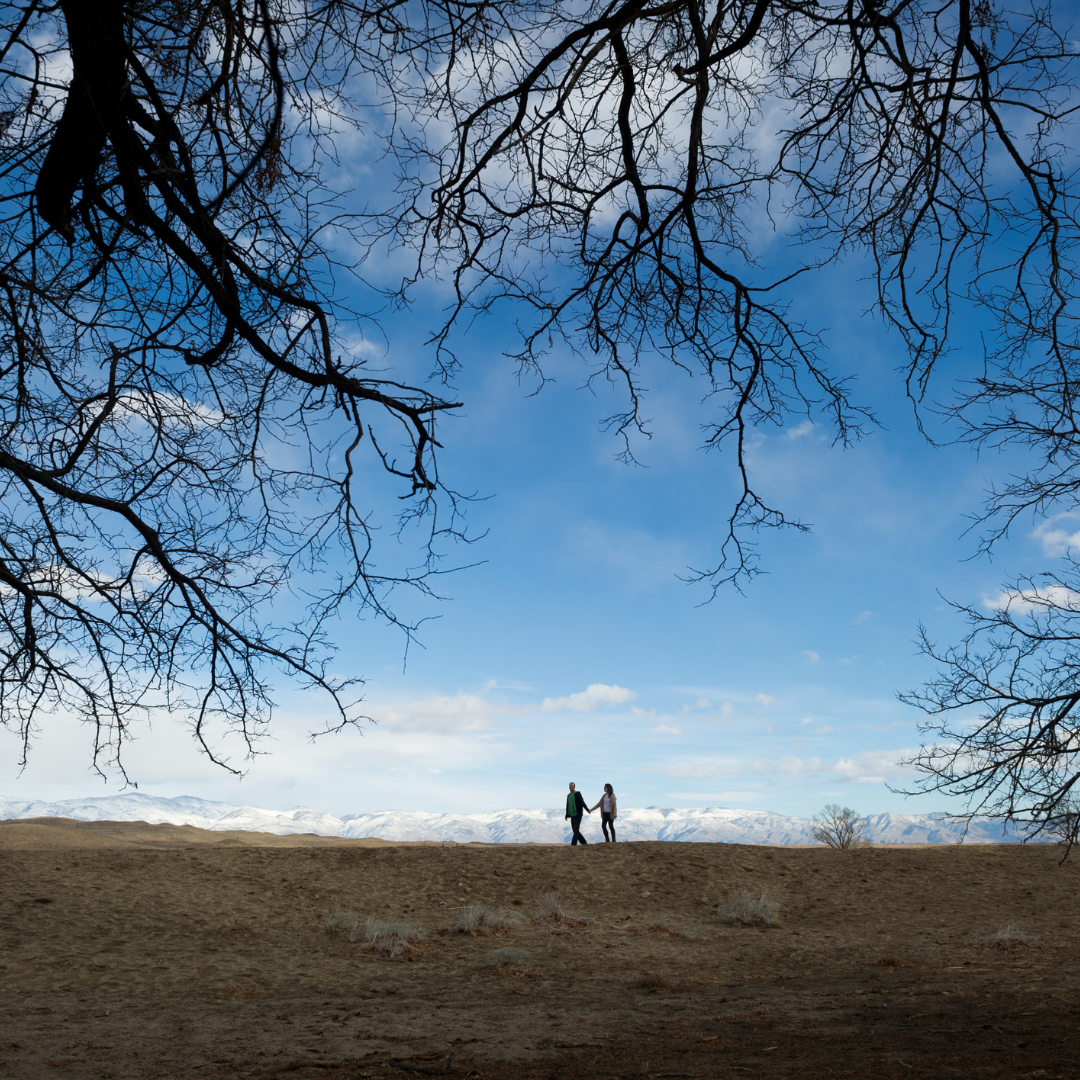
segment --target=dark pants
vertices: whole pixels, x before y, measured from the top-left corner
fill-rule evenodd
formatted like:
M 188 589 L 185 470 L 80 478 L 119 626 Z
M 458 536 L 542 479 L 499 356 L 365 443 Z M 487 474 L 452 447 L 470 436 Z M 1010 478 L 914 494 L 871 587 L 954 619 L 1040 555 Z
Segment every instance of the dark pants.
M 608 831 L 610 827 L 610 842 L 615 842 L 615 829 L 614 822 L 610 813 L 602 812 L 602 826 L 605 842 L 609 842 Z
M 581 814 L 569 818 L 572 830 L 572 834 L 571 845 L 575 845 L 579 844 L 587 845 L 588 841 L 580 834 L 580 825 L 583 818 Z

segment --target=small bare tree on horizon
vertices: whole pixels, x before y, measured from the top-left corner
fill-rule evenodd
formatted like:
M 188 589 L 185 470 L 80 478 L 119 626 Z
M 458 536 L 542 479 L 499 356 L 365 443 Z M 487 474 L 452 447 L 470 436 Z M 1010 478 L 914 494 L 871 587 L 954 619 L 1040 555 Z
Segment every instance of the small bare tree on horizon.
M 862 841 L 861 834 L 866 824 L 866 819 L 860 817 L 855 810 L 835 804 L 827 804 L 822 811 L 814 816 L 813 820 L 817 823 L 811 832 L 815 839 L 831 847 L 846 850 Z

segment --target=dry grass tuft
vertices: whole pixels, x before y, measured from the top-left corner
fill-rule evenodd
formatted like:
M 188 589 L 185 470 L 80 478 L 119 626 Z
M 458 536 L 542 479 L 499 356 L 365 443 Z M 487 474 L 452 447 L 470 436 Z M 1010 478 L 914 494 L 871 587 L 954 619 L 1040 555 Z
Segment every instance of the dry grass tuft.
M 747 890 L 729 893 L 719 907 L 719 914 L 722 921 L 729 924 L 738 924 L 746 926 L 759 926 L 774 927 L 779 925 L 779 904 L 763 890 L 759 895 Z
M 562 923 L 567 921 L 567 915 L 562 905 L 561 899 L 558 893 L 554 891 L 549 891 L 540 895 L 537 900 L 538 913 L 535 919 L 539 922 L 551 922 Z
M 328 932 L 345 931 L 352 942 L 360 942 L 373 952 L 390 957 L 406 957 L 412 955 L 427 936 L 426 930 L 419 924 L 404 920 L 370 916 L 361 923 L 361 917 L 353 912 L 338 911 L 331 916 L 326 926 Z
M 489 965 L 493 967 L 521 967 L 529 961 L 531 955 L 527 950 L 514 947 L 503 947 L 492 950 L 489 955 Z
M 327 921 L 325 928 L 328 933 L 343 931 L 348 933 L 351 940 L 355 940 L 354 934 L 360 918 L 357 914 L 346 911 L 337 911 Z
M 633 988 L 652 991 L 668 990 L 673 988 L 671 983 L 662 976 L 656 973 L 645 973 L 639 981 L 633 984 Z
M 365 922 L 362 933 L 364 944 L 372 951 L 388 957 L 399 957 L 408 956 L 415 952 L 418 945 L 426 939 L 426 930 L 417 923 L 401 920 L 392 920 L 370 915 Z
M 509 908 L 491 909 L 481 904 L 470 904 L 458 910 L 450 932 L 475 936 L 505 933 L 520 926 L 522 921 L 521 915 Z
M 529 965 L 531 955 L 527 950 L 513 947 L 504 947 L 490 951 L 488 962 L 496 974 L 514 977 L 529 977 L 543 974 L 540 970 Z
M 1024 949 L 1037 949 L 1046 947 L 1039 941 L 1038 935 L 1031 935 L 1013 923 L 1009 922 L 999 927 L 995 933 L 984 940 L 984 945 L 988 948 L 993 948 L 1008 951 Z
M 877 966 L 898 968 L 906 966 L 899 958 L 894 955 L 886 955 L 878 958 L 875 962 Z
M 576 916 L 572 916 L 563 908 L 560 896 L 553 890 L 540 895 L 537 900 L 537 913 L 534 920 L 538 923 L 555 924 L 564 927 L 583 927 L 592 923 L 593 919 Z

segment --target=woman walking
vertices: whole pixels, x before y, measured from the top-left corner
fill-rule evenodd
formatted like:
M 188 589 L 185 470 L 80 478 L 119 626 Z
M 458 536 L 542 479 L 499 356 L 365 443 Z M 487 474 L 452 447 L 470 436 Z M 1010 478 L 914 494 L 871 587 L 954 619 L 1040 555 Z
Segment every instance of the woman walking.
M 617 815 L 617 806 L 616 797 L 611 784 L 604 784 L 604 793 L 600 801 L 589 811 L 590 813 L 598 808 L 602 809 L 602 826 L 605 842 L 616 842 L 615 826 L 614 822 Z M 610 839 L 608 833 L 610 827 Z

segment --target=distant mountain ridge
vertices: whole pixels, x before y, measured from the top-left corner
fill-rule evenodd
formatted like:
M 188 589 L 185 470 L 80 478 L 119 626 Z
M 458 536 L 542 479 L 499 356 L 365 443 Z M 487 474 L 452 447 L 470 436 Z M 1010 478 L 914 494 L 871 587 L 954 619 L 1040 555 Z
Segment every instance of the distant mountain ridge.
M 255 831 L 284 835 L 306 833 L 353 838 L 372 837 L 395 841 L 436 841 L 498 843 L 565 843 L 571 834 L 560 809 L 512 809 L 470 814 L 444 814 L 396 810 L 340 816 L 303 807 L 286 811 L 234 805 L 187 796 L 164 798 L 135 793 L 51 802 L 22 800 L 0 796 L 0 819 L 63 817 L 84 821 L 139 821 L 187 825 L 215 831 Z M 763 811 L 716 808 L 665 809 L 653 808 L 621 808 L 617 822 L 620 841 L 661 840 L 775 845 L 814 844 L 812 820 Z M 868 816 L 864 839 L 879 843 L 1010 843 L 1022 840 L 1022 832 L 995 819 L 975 818 L 970 823 L 941 814 L 903 815 L 885 813 Z M 601 840 L 598 815 L 586 819 L 582 830 L 590 840 Z

